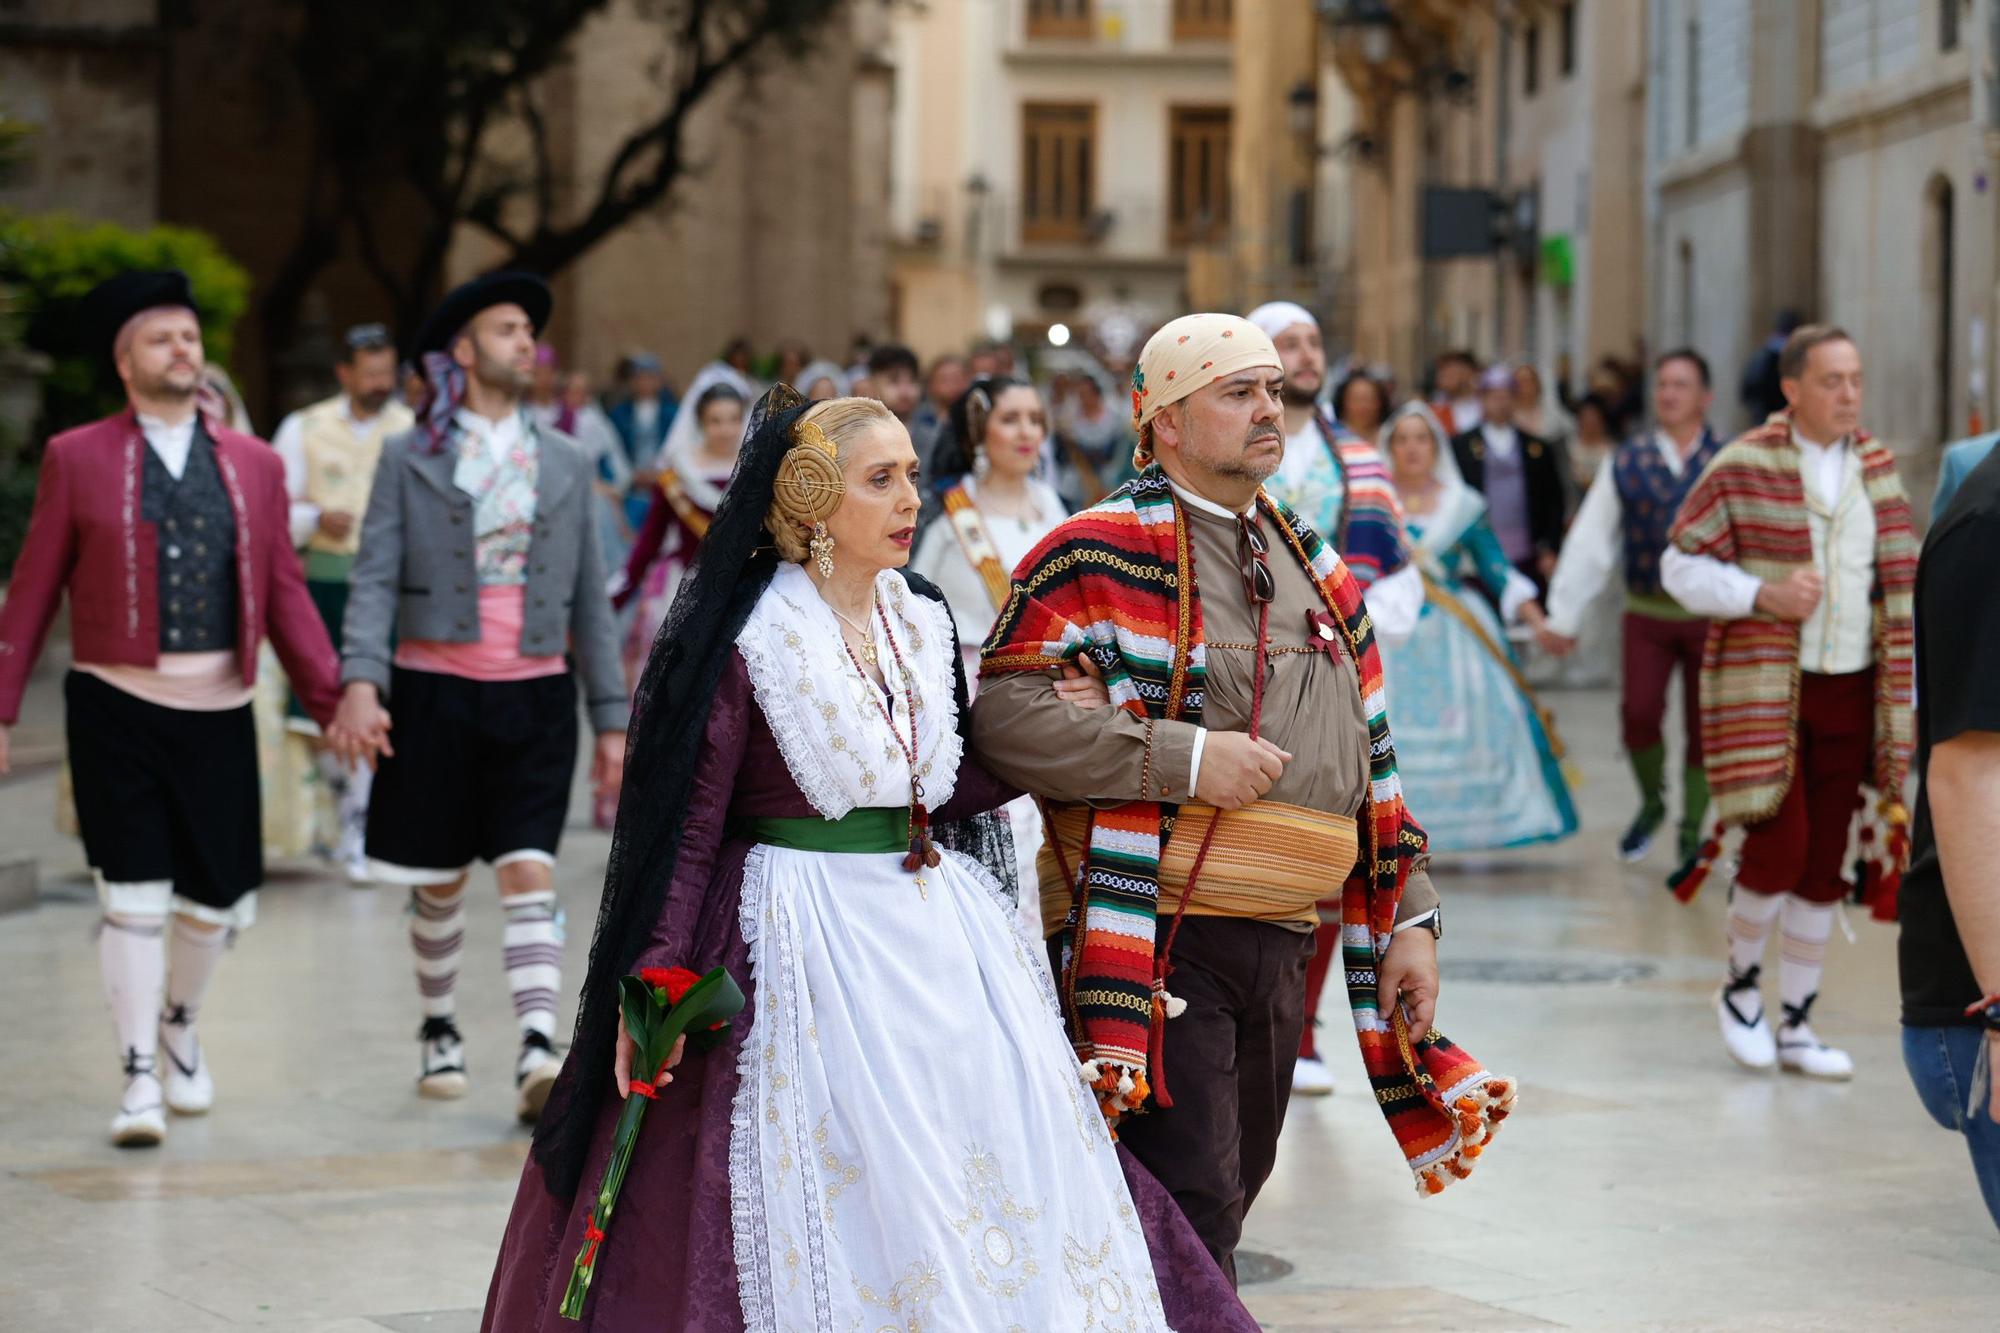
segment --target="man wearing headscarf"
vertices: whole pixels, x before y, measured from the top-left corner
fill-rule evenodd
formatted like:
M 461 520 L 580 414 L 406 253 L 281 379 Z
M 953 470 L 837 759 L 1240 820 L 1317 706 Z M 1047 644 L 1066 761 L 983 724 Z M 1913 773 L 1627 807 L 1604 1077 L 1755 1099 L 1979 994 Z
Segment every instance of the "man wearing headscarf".
M 1425 598 L 1421 572 L 1411 558 L 1401 504 L 1376 442 L 1359 437 L 1329 416 L 1318 401 L 1326 383 L 1326 359 L 1318 322 L 1308 309 L 1290 301 L 1273 301 L 1253 309 L 1247 317 L 1272 340 L 1284 368 L 1285 457 L 1266 488 L 1302 516 L 1329 541 L 1365 590 L 1376 634 L 1392 646 L 1414 631 Z M 1316 1048 L 1317 1013 L 1326 976 L 1339 943 L 1340 905 L 1337 893 L 1322 901 L 1315 954 L 1307 978 L 1306 1015 L 1293 1089 L 1303 1095 L 1328 1095 L 1334 1090 L 1331 1075 Z
M 1548 580 L 1553 575 L 1564 534 L 1567 504 L 1563 462 L 1554 446 L 1515 425 L 1515 395 L 1513 371 L 1505 364 L 1495 364 L 1480 375 L 1480 421 L 1452 438 L 1453 453 L 1464 481 L 1487 499 L 1489 521 L 1514 567 L 1535 584 L 1538 598 L 1546 595 Z
M 411 936 L 423 1009 L 418 1092 L 453 1099 L 466 1091 L 466 1069 L 453 998 L 466 917 L 464 888 L 474 860 L 494 865 L 505 914 L 505 964 L 522 1040 L 515 1068 L 518 1117 L 535 1120 L 559 1069 L 553 1049 L 562 943 L 554 886 L 555 854 L 566 817 L 577 745 L 575 658 L 596 740 L 591 780 L 600 793 L 618 788 L 629 711 L 593 513 L 590 462 L 572 439 L 535 421 L 523 408 L 539 333 L 553 306 L 548 286 L 535 275 L 501 272 L 474 280 L 449 293 L 416 340 L 431 392 L 416 427 L 386 444 L 368 503 L 344 624 L 341 717 L 349 756 L 382 754 L 368 810 L 367 850 L 374 878 L 412 890 Z
M 1193 314 L 1168 323 L 1146 345 L 1132 379 L 1139 478 L 1057 528 L 1017 567 L 1010 597 L 984 652 L 973 739 L 991 770 L 1049 801 L 1050 837 L 1039 862 L 1043 911 L 1073 1044 L 1104 1109 L 1129 1149 L 1168 1187 L 1211 1252 L 1230 1272 L 1245 1213 L 1271 1170 L 1291 1088 L 1320 899 L 1342 881 L 1350 998 L 1372 1086 L 1425 1193 L 1463 1175 L 1513 1098 L 1512 1081 L 1491 1076 L 1435 1034 L 1437 904 L 1422 830 L 1403 810 L 1374 635 L 1357 581 L 1311 527 L 1261 488 L 1283 458 L 1282 361 L 1258 326 L 1228 314 Z M 1081 659 L 1106 682 L 1114 708 L 1093 713 L 1067 704 L 1054 690 L 1054 672 Z
M 213 1103 L 214 1083 L 192 1025 L 228 936 L 253 922 L 262 862 L 257 756 L 251 704 L 261 641 L 268 635 L 307 711 L 323 725 L 334 720 L 336 659 L 291 547 L 282 463 L 263 442 L 206 417 L 196 404 L 205 365 L 202 336 L 188 279 L 180 272 L 122 274 L 94 288 L 80 306 L 82 333 L 123 382 L 128 406 L 115 416 L 57 435 L 47 444 L 28 530 L 0 616 L 0 774 L 8 771 L 6 730 L 18 717 L 23 690 L 66 590 L 70 596 L 74 667 L 65 681 L 68 750 L 79 822 L 104 914 L 97 950 L 124 1066 L 125 1088 L 110 1133 L 118 1146 L 155 1146 L 166 1137 L 165 1109 L 200 1115 Z

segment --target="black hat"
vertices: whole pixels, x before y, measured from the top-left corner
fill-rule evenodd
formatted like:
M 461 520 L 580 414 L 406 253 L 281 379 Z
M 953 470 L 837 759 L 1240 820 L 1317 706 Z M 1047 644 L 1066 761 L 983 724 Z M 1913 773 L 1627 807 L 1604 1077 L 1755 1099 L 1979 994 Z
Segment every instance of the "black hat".
M 200 317 L 187 275 L 179 270 L 124 272 L 100 283 L 85 295 L 77 305 L 76 338 L 77 348 L 102 356 L 107 363 L 113 361 L 113 345 L 120 330 L 134 316 L 149 309 L 165 306 L 185 307 Z
M 418 358 L 428 352 L 446 350 L 447 344 L 480 312 L 495 305 L 510 303 L 520 306 L 526 313 L 537 336 L 546 323 L 553 305 L 553 295 L 547 283 L 540 276 L 525 272 L 501 272 L 484 275 L 462 284 L 448 294 L 421 327 L 413 352 Z

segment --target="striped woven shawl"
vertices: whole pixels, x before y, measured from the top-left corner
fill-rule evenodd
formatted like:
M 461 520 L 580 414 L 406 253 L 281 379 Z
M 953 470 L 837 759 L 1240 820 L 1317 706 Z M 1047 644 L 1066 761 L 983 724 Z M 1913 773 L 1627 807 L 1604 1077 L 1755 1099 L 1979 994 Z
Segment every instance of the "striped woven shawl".
M 1703 746 L 1713 799 L 1723 825 L 1754 824 L 1775 814 L 1793 779 L 1796 760 L 1800 625 L 1759 612 L 1744 618 L 1711 623 L 1701 678 Z M 1781 412 L 1726 446 L 1701 476 L 1679 511 L 1669 539 L 1681 550 L 1733 563 L 1762 579 L 1779 579 L 1813 560 L 1803 485 L 1789 415 Z M 1887 804 L 1898 803 L 1912 745 L 1913 591 L 1918 552 L 1908 504 L 1891 454 L 1863 431 L 1853 438 L 1876 523 L 1876 582 L 1872 594 L 1876 701 L 1872 785 Z
M 1336 551 L 1364 588 L 1379 578 L 1394 573 L 1409 561 L 1410 553 L 1401 502 L 1387 466 L 1377 446 L 1315 410 L 1315 423 L 1329 451 L 1329 465 L 1338 467 L 1344 484 L 1339 530 L 1330 535 Z
M 982 676 L 1046 669 L 1088 653 L 1101 670 L 1114 704 L 1144 718 L 1201 722 L 1206 674 L 1201 611 L 1184 516 L 1166 476 L 1155 464 L 1102 502 L 1059 525 L 1022 563 L 984 654 Z M 1311 526 L 1261 492 L 1259 502 L 1294 558 L 1311 574 L 1352 649 L 1370 732 L 1371 800 L 1361 819 L 1367 859 L 1342 890 L 1343 962 L 1361 1050 L 1374 1092 L 1426 1194 L 1462 1177 L 1514 1102 L 1513 1080 L 1492 1075 L 1435 1030 L 1412 1034 L 1399 1008 L 1385 1018 L 1377 1009 L 1376 964 L 1387 948 L 1405 880 L 1414 861 L 1426 853 L 1425 833 L 1405 811 L 1386 714 L 1382 668 L 1359 584 Z M 1143 1109 L 1171 1005 L 1164 987 L 1171 961 L 1157 951 L 1160 851 L 1173 831 L 1176 805 L 1138 801 L 1093 813 L 1066 929 L 1062 999 L 1073 1042 L 1110 1120 Z

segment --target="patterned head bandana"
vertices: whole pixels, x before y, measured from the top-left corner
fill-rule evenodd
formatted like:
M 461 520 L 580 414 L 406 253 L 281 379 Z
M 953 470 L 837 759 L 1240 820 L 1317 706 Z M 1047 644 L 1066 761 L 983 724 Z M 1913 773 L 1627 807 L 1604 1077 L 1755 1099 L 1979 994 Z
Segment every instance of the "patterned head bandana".
M 428 389 L 428 396 L 418 418 L 426 434 L 430 453 L 435 454 L 443 450 L 456 409 L 462 404 L 467 390 L 467 373 L 456 361 L 449 350 L 425 352 L 421 358 L 422 373 Z M 458 341 L 455 336 L 447 342 L 447 349 Z
M 1282 371 L 1282 364 L 1269 335 L 1248 320 L 1226 313 L 1201 313 L 1182 316 L 1161 327 L 1146 344 L 1133 371 L 1133 418 L 1138 440 L 1134 453 L 1135 465 L 1144 468 L 1152 459 L 1151 421 L 1162 409 L 1229 375 L 1248 368 L 1268 368 Z

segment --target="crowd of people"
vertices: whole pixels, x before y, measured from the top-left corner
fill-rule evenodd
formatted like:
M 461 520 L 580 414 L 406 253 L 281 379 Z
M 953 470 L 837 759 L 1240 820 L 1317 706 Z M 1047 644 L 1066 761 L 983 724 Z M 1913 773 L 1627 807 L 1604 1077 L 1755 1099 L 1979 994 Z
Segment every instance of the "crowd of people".
M 1621 738 L 1637 791 L 1617 855 L 1644 862 L 1670 817 L 1665 724 L 1676 669 L 1684 728 L 1671 887 L 1683 899 L 1725 874 L 1730 902 L 1714 1015 L 1725 1052 L 1745 1068 L 1845 1080 L 1854 1062 L 1811 1025 L 1836 904 L 1851 896 L 1902 920 L 1907 1059 L 1928 1107 L 1965 1137 L 2000 1220 L 2000 1110 L 1950 1104 L 2000 1027 L 1999 725 L 1982 690 L 2000 619 L 1983 563 L 2000 515 L 1992 437 L 1955 448 L 1924 560 L 1893 457 L 1863 429 L 1861 351 L 1838 327 L 1794 322 L 1772 353 L 1783 406 L 1732 442 L 1713 431 L 1711 367 L 1695 348 L 1597 368 L 1577 396 L 1523 367 L 1447 352 L 1413 396 L 1380 366 L 1332 366 L 1313 312 L 1291 301 L 1168 321 L 1119 375 L 1082 356 L 1039 378 L 1001 341 L 932 360 L 883 344 L 834 363 L 788 342 L 761 366 L 740 339 L 675 390 L 651 355 L 627 355 L 604 398 L 545 342 L 555 298 L 533 274 L 492 274 L 453 290 L 405 345 L 374 323 L 347 331 L 331 398 L 286 416 L 268 445 L 204 408 L 201 333 L 184 276 L 137 272 L 93 291 L 81 314 L 129 409 L 50 440 L 28 537 L 0 616 L 0 718 L 10 723 L 61 598 L 71 600 L 75 664 L 64 685 L 76 811 L 103 908 L 98 951 L 124 1075 L 112 1140 L 150 1146 L 216 1097 L 194 1024 L 227 936 L 252 924 L 264 859 L 254 689 L 275 658 L 291 688 L 292 731 L 329 809 L 325 854 L 353 880 L 409 893 L 419 1096 L 465 1097 L 472 1073 L 454 1008 L 474 865 L 493 866 L 519 1043 L 512 1070 L 517 1115 L 536 1132 L 490 1297 L 489 1327 L 555 1327 L 558 1260 L 584 1242 L 620 1099 L 680 1080 L 638 1173 L 648 1247 L 612 1244 L 592 1299 L 600 1327 L 817 1327 L 828 1310 L 974 1328 L 1000 1298 L 1021 1327 L 1070 1327 L 1092 1308 L 1142 1327 L 1254 1328 L 1233 1294 L 1235 1249 L 1294 1097 L 1334 1091 L 1315 1028 L 1336 959 L 1374 1093 L 1422 1192 L 1462 1179 L 1513 1106 L 1514 1089 L 1432 1028 L 1442 916 L 1431 856 L 1567 839 L 1580 826 L 1562 739 L 1530 668 L 1599 652 L 1619 663 Z M 620 1019 L 619 978 L 647 966 L 730 969 L 753 1006 L 725 1048 L 640 1072 Z M 615 835 L 572 1047 L 560 1046 L 563 942 L 555 869 L 579 754 L 588 752 L 595 819 Z M 735 1229 L 733 1286 L 683 1281 L 725 1228 Z M 944 1068 L 981 1071 L 946 1133 L 934 1111 Z M 1761 975 L 1773 927 L 1782 938 L 1773 1024 Z M 1913 824 L 1902 804 L 1913 744 L 1921 786 Z

